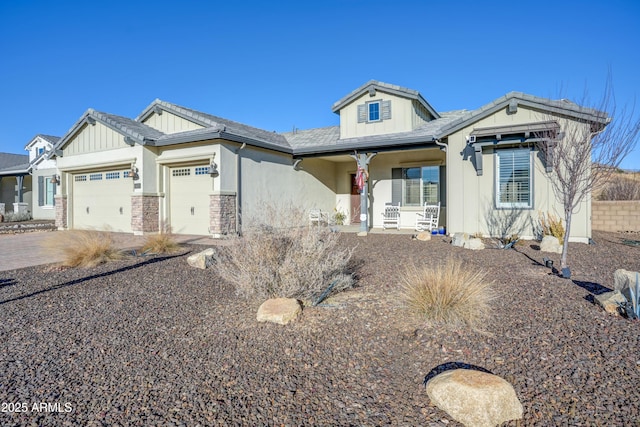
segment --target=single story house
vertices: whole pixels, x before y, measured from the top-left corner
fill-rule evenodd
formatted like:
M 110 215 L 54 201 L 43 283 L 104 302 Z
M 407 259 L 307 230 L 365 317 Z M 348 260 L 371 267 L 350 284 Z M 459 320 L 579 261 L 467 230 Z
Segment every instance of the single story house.
M 344 212 L 349 223 L 361 222 L 363 230 L 381 226 L 386 203 L 400 204 L 400 227 L 413 229 L 416 215 L 425 203 L 441 203 L 440 223 L 449 233 L 460 232 L 497 236 L 509 232 L 525 237 L 535 237 L 538 212 L 562 213 L 562 207 L 550 184 L 554 174 L 547 166 L 538 144 L 553 144 L 569 126 L 604 126 L 611 120 L 604 114 L 564 100 L 554 101 L 513 91 L 475 110 L 438 112 L 418 91 L 372 80 L 335 102 L 331 110 L 340 117 L 338 126 L 281 133 L 271 132 L 156 99 L 134 119 L 88 109 L 53 148 L 61 180 L 55 196 L 56 221 L 59 228 L 93 228 L 141 234 L 156 233 L 169 224 L 175 233 L 217 236 L 239 232 L 263 217 L 265 203 Z M 573 217 L 571 240 L 586 242 L 591 235 L 591 200 L 587 197 Z M 360 174 L 366 178 L 362 192 L 356 182 Z

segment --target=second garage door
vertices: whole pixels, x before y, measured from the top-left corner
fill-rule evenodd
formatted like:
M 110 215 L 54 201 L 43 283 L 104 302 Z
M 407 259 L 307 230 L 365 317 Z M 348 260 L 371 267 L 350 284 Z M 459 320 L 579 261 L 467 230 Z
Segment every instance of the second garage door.
M 170 220 L 172 232 L 180 234 L 209 235 L 209 204 L 212 182 L 207 165 L 197 165 L 195 166 L 188 166 L 174 167 L 170 169 Z
M 121 170 L 117 171 L 98 171 L 89 173 L 77 174 L 73 175 L 73 228 L 80 229 L 93 229 L 120 232 L 131 232 L 131 196 L 133 189 L 133 184 L 131 178 L 126 177 L 127 171 Z

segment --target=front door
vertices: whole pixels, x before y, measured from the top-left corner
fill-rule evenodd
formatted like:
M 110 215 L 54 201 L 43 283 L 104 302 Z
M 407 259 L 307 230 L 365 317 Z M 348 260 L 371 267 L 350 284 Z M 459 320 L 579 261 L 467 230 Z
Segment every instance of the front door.
M 351 216 L 351 223 L 360 223 L 361 203 L 361 198 L 360 191 L 356 182 L 356 174 L 351 174 L 351 204 L 350 208 Z

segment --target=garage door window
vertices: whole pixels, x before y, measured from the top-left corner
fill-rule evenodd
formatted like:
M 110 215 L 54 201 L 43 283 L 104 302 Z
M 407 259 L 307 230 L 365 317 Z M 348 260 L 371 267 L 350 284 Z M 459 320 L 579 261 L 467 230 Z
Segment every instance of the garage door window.
M 181 176 L 189 176 L 191 175 L 191 171 L 190 168 L 184 168 L 180 169 L 174 169 L 172 172 L 172 176 L 176 177 Z

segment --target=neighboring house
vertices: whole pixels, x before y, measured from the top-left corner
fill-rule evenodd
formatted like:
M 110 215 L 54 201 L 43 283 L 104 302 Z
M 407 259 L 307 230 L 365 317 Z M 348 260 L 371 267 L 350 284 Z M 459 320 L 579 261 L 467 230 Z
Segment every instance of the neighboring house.
M 28 155 L 24 155 L 5 153 L 0 153 L 0 214 L 7 212 L 26 212 L 30 211 L 31 201 L 31 178 L 29 174 L 30 167 Z
M 473 111 L 438 112 L 417 91 L 372 80 L 336 102 L 331 109 L 341 117 L 339 126 L 277 134 L 158 100 L 152 102 L 135 120 L 88 109 L 54 147 L 62 183 L 55 198 L 57 223 L 60 228 L 96 228 L 140 234 L 157 232 L 167 224 L 177 233 L 218 236 L 239 231 L 264 216 L 265 203 L 345 212 L 352 223 L 362 221 L 361 228 L 380 227 L 385 203 L 401 204 L 401 227 L 412 228 L 423 203 L 442 203 L 441 223 L 448 231 L 497 235 L 504 234 L 507 228 L 523 237 L 533 237 L 539 211 L 563 212 L 550 185 L 551 174 L 536 144 L 552 144 L 567 126 L 582 126 L 585 120 L 600 129 L 610 121 L 605 114 L 564 101 L 555 101 L 513 92 Z M 571 239 L 586 242 L 591 235 L 589 197 L 574 214 Z M 356 183 L 360 168 L 368 178 L 363 204 Z
M 53 148 L 60 138 L 54 136 L 38 134 L 25 146 L 25 150 L 29 152 L 29 160 L 33 186 L 32 193 L 32 206 L 31 211 L 34 219 L 45 219 L 50 220 L 55 219 L 55 208 L 54 197 L 57 191 L 58 185 L 59 173 L 56 166 L 55 156 L 52 152 Z

